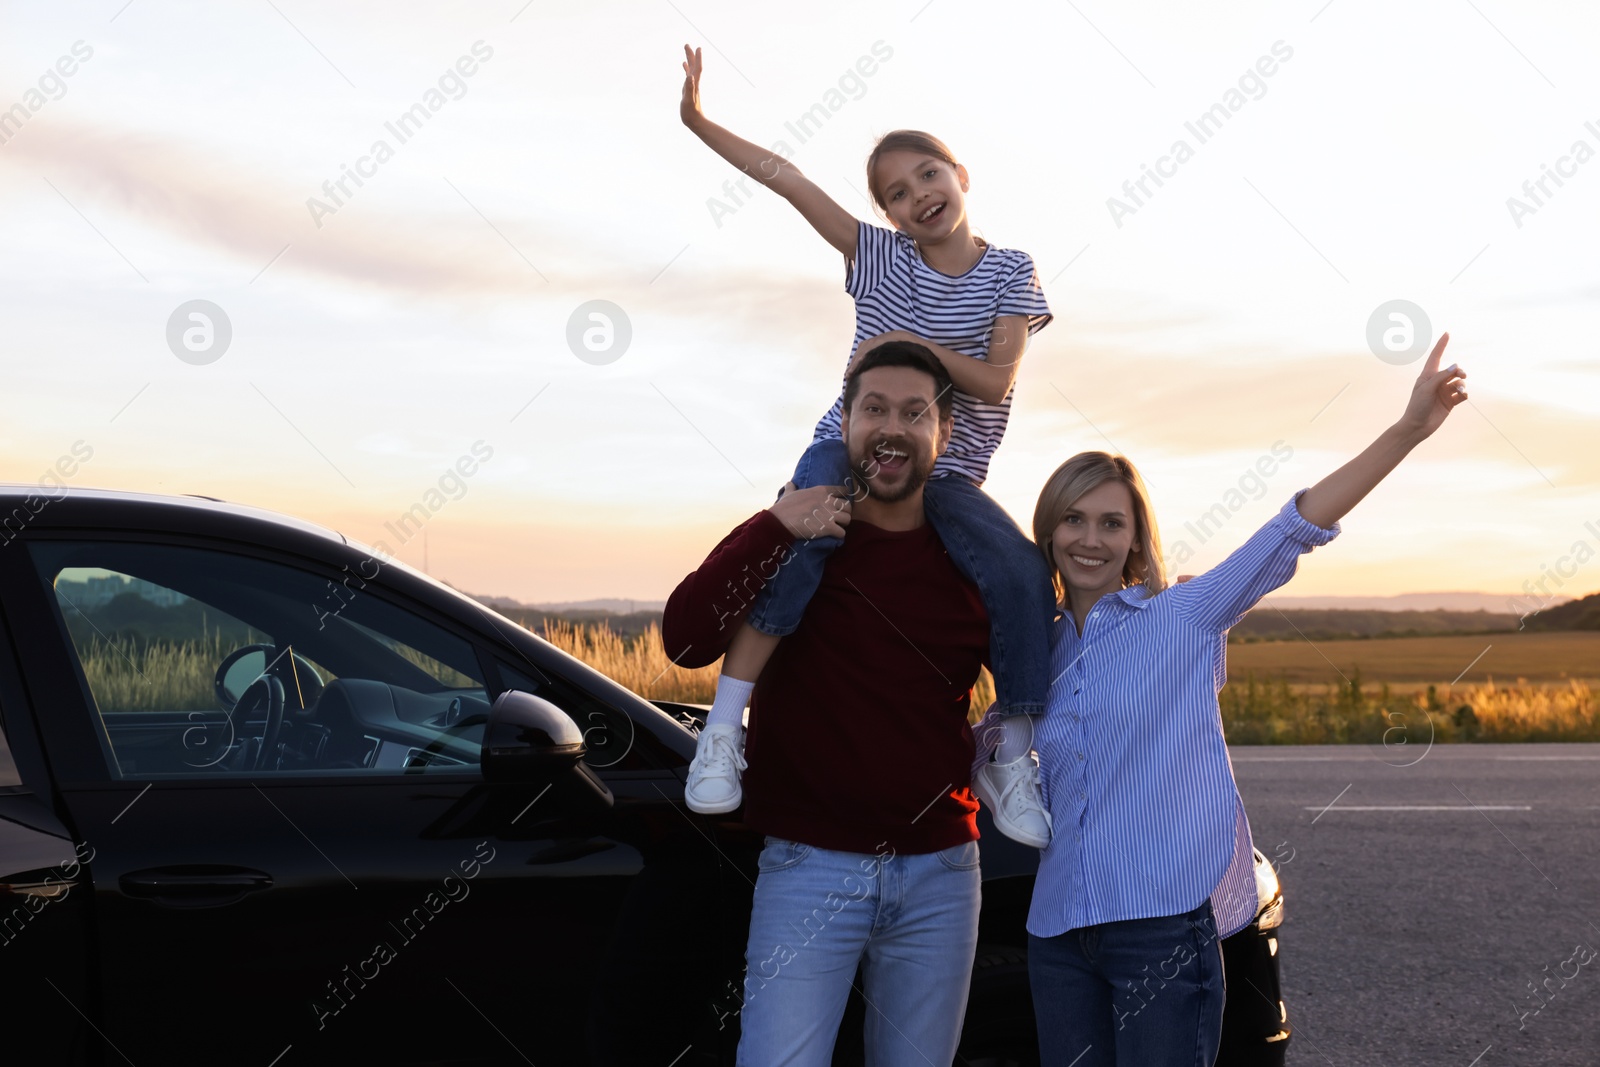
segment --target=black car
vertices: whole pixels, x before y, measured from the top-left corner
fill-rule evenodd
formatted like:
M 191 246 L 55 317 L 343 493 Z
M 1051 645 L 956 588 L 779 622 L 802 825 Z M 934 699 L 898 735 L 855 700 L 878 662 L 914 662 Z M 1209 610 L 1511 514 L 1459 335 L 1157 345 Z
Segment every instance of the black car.
M 7 1059 L 60 1064 L 660 1064 L 732 1064 L 738 1031 L 743 950 L 760 837 L 733 818 L 691 815 L 682 804 L 683 782 L 700 723 L 694 709 L 650 703 L 462 594 L 321 527 L 263 511 L 204 499 L 0 486 L 0 989 Z M 960 1063 L 1036 1063 L 1024 924 L 1038 854 L 996 833 L 983 819 L 983 913 Z M 1277 880 L 1258 854 L 1262 909 L 1258 922 L 1224 943 L 1229 993 L 1222 1063 L 1281 1063 L 1289 1034 L 1277 986 Z M 860 1003 L 848 1015 L 836 1062 L 860 1059 Z

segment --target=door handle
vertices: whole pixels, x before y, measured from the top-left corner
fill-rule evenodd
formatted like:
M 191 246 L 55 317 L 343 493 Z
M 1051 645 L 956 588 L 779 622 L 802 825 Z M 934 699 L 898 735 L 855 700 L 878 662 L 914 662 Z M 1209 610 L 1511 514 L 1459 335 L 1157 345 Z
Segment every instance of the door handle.
M 614 842 L 593 838 L 582 840 L 573 838 L 556 841 L 532 855 L 525 861 L 525 865 L 541 865 L 565 863 L 575 861 L 586 856 L 606 851 L 616 847 Z
M 244 867 L 227 865 L 176 865 L 126 872 L 119 877 L 119 886 L 125 895 L 172 907 L 212 907 L 235 903 L 249 893 L 272 888 L 273 880 L 268 873 Z

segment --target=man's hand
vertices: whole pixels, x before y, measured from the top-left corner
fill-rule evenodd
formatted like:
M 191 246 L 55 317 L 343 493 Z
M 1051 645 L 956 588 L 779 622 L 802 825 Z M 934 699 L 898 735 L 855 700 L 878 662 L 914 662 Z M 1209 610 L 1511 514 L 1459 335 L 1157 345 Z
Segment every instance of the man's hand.
M 702 62 L 701 49 L 692 49 L 686 44 L 684 48 L 686 58 L 682 66 L 686 76 L 683 85 L 680 106 L 680 117 L 684 124 L 692 128 L 703 116 L 699 94 L 699 81 L 702 70 Z
M 797 490 L 792 483 L 787 483 L 782 496 L 769 510 L 799 539 L 808 540 L 818 537 L 843 537 L 850 520 L 851 503 L 841 486 L 819 486 Z

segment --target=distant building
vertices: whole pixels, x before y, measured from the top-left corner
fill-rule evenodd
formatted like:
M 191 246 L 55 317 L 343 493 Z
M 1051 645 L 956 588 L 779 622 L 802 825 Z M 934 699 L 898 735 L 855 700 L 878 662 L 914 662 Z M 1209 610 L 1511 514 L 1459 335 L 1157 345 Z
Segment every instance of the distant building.
M 168 607 L 180 605 L 188 600 L 187 596 L 177 592 L 140 579 L 131 579 L 128 584 L 127 591 L 133 592 L 143 598 L 159 606 Z

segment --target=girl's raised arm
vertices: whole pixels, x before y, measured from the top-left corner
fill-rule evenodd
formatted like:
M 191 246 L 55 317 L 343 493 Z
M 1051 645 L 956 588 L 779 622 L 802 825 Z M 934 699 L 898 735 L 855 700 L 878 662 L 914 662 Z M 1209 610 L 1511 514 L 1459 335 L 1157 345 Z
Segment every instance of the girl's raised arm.
M 789 201 L 825 240 L 847 258 L 854 259 L 859 222 L 783 157 L 744 139 L 706 118 L 700 105 L 699 80 L 702 68 L 701 50 L 685 45 L 684 80 L 679 114 L 684 124 L 715 152 L 737 168 Z
M 1319 527 L 1328 528 L 1346 514 L 1397 466 L 1411 450 L 1437 430 L 1453 408 L 1468 399 L 1462 380 L 1467 376 L 1454 364 L 1441 370 L 1439 364 L 1450 335 L 1442 334 L 1422 368 L 1403 416 L 1357 456 L 1301 494 L 1297 507 L 1302 517 Z

